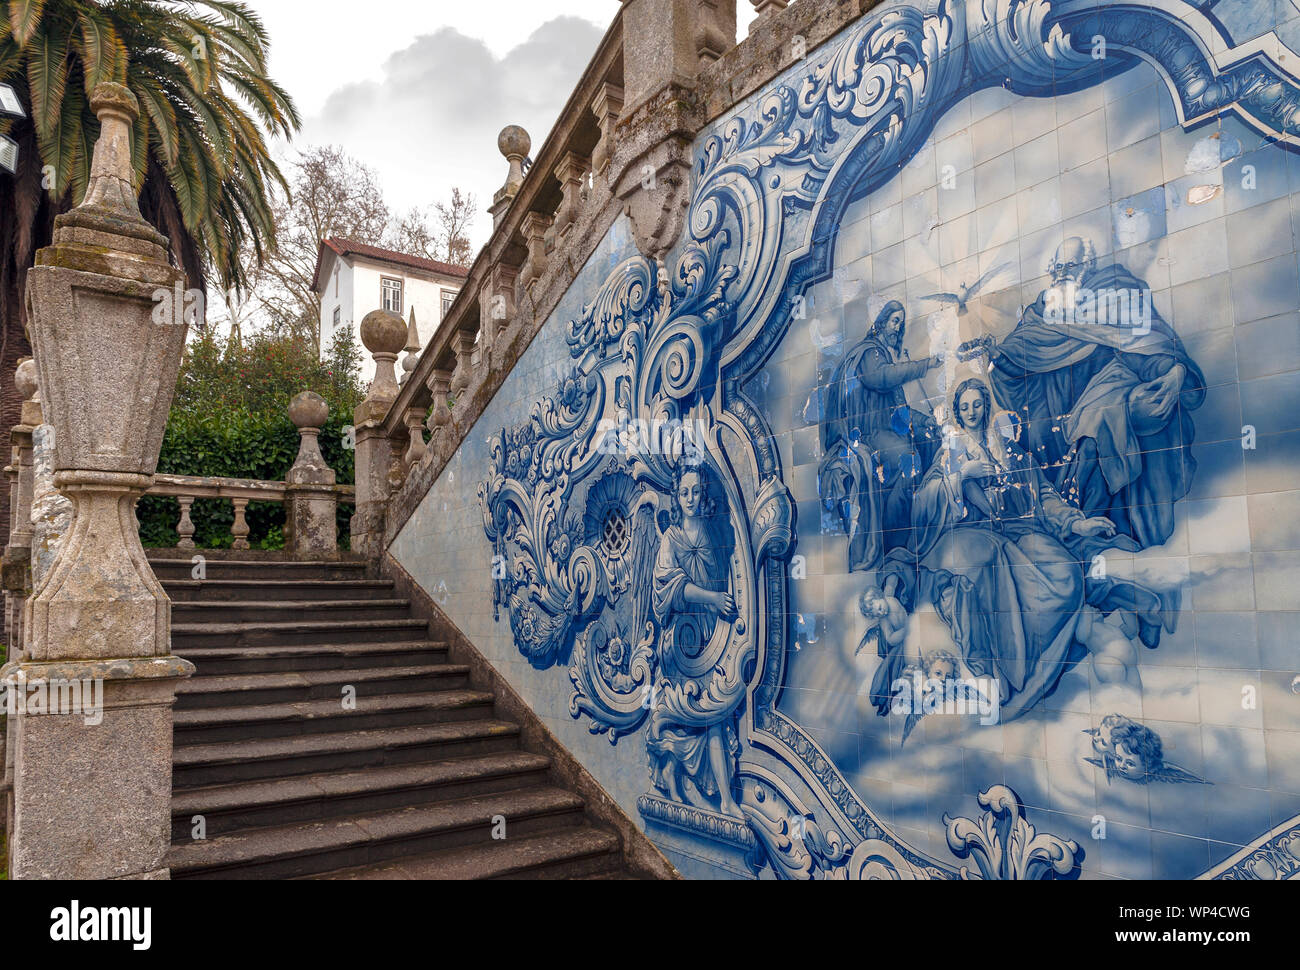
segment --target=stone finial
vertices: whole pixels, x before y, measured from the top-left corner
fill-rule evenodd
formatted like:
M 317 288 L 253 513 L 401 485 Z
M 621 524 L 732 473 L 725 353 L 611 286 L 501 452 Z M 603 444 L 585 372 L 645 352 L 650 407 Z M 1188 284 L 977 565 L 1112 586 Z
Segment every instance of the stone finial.
M 44 423 L 43 413 L 39 393 L 39 372 L 35 359 L 27 356 L 21 360 L 14 376 L 15 387 L 22 399 L 20 425 L 34 428 Z
M 379 309 L 370 312 L 363 318 L 360 329 L 362 343 L 371 354 L 376 364 L 376 373 L 366 398 L 366 402 L 390 402 L 395 399 L 399 390 L 395 372 L 395 363 L 407 340 L 407 326 L 398 315 L 386 310 Z
M 402 360 L 402 368 L 403 372 L 400 382 L 403 386 L 407 379 L 416 368 L 422 347 L 420 340 L 414 307 L 411 307 L 407 327 L 407 338 L 405 348 L 406 353 Z
M 311 391 L 303 391 L 291 399 L 288 406 L 288 415 L 297 428 L 301 439 L 298 456 L 286 476 L 289 549 L 296 555 L 312 558 L 337 556 L 336 496 L 331 488 L 335 482 L 335 473 L 326 463 L 320 450 L 318 436 L 329 415 L 328 405 L 320 395 Z
M 89 103 L 101 123 L 100 134 L 94 148 L 88 187 L 82 205 L 106 209 L 139 219 L 140 213 L 133 186 L 132 143 L 132 126 L 139 115 L 139 104 L 133 93 L 125 86 L 110 82 L 96 84 Z
M 509 125 L 502 129 L 498 139 L 498 148 L 509 164 L 509 171 L 503 190 L 512 197 L 517 194 L 524 178 L 523 165 L 531 148 L 531 138 L 525 129 L 516 125 Z
M 34 358 L 25 356 L 19 364 L 15 372 L 14 380 L 15 386 L 22 400 L 27 402 L 35 397 L 39 387 L 37 367 Z
M 509 125 L 502 130 L 498 139 L 498 148 L 509 163 L 509 170 L 505 184 L 494 195 L 489 211 L 493 218 L 494 229 L 500 225 L 512 202 L 520 190 L 524 177 L 524 165 L 531 147 L 531 138 L 521 126 Z
M 290 400 L 287 411 L 300 436 L 300 449 L 293 465 L 286 476 L 286 482 L 301 484 L 334 484 L 336 474 L 328 466 L 319 448 L 318 434 L 328 419 L 329 411 L 327 403 L 320 395 L 312 391 L 303 391 Z

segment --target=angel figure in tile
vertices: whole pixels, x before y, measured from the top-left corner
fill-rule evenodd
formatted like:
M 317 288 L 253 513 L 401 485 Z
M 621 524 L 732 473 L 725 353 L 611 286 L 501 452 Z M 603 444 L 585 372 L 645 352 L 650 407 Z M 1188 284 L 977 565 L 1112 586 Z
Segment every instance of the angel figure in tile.
M 736 601 L 729 588 L 730 562 L 736 544 L 716 482 L 702 467 L 683 463 L 676 471 L 667 527 L 663 530 L 653 572 L 652 604 L 659 631 L 659 673 L 647 735 L 652 780 L 657 788 L 671 798 L 702 809 L 740 817 L 731 789 L 739 747 L 735 726 L 736 710 L 743 696 L 732 688 L 726 671 L 720 667 L 727 630 L 719 628 L 737 619 Z

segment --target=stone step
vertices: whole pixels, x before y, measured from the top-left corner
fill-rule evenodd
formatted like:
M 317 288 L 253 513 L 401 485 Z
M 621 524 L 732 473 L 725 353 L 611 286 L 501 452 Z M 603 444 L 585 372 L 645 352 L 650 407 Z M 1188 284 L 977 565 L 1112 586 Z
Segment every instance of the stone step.
M 524 751 L 505 752 L 429 763 L 373 767 L 356 771 L 320 773 L 175 791 L 172 802 L 172 834 L 173 846 L 192 841 L 197 817 L 202 817 L 207 839 L 244 829 L 310 822 L 495 793 L 544 784 L 551 759 Z
M 505 817 L 507 838 L 528 836 L 562 827 L 577 827 L 583 823 L 583 801 L 578 795 L 548 785 L 531 787 L 438 803 L 290 825 L 244 830 L 206 840 L 173 845 L 166 859 L 173 878 L 281 878 L 310 875 L 472 845 L 491 845 L 495 818 Z
M 201 551 L 195 551 L 192 556 L 183 558 L 149 558 L 150 566 L 160 581 L 195 579 L 193 572 L 195 565 L 192 561 L 193 556 L 204 556 L 204 579 L 209 580 L 243 580 L 264 581 L 268 580 L 345 579 L 363 579 L 368 576 L 368 562 L 357 560 L 329 561 L 253 560 L 222 559 Z
M 163 588 L 173 603 L 190 602 L 235 602 L 270 599 L 295 601 L 314 600 L 357 599 L 390 593 L 394 585 L 391 580 L 345 579 L 290 579 L 284 580 L 252 579 L 224 580 L 218 579 L 196 580 L 186 578 L 163 580 Z
M 209 602 L 204 601 L 176 602 L 172 605 L 173 622 L 178 624 L 231 623 L 256 623 L 260 624 L 299 621 L 327 621 L 340 620 L 355 621 L 406 618 L 409 613 L 410 601 L 406 599 L 384 599 L 372 598 L 359 600 L 337 599 L 332 600 Z
M 173 737 L 176 746 L 346 731 L 354 731 L 490 718 L 494 709 L 494 695 L 489 692 L 469 689 L 450 689 L 424 693 L 397 693 L 389 695 L 358 694 L 355 710 L 345 710 L 337 699 L 251 706 L 245 705 L 175 710 Z
M 613 833 L 586 824 L 547 831 L 527 837 L 498 840 L 486 845 L 474 845 L 325 873 L 304 878 L 327 880 L 460 880 L 483 879 L 596 879 L 633 878 L 622 870 L 621 840 Z
M 314 700 L 332 700 L 344 711 L 344 700 L 398 693 L 412 693 L 468 687 L 468 665 L 442 663 L 403 667 L 349 668 L 193 677 L 181 683 L 177 690 L 176 710 L 181 711 L 198 708 L 290 703 Z
M 316 670 L 363 666 L 367 667 L 406 666 L 447 662 L 448 644 L 442 641 L 412 640 L 407 641 L 364 643 L 313 644 L 281 646 L 183 648 L 185 658 L 196 665 L 196 676 Z
M 172 623 L 173 651 L 183 656 L 187 648 L 304 645 L 308 644 L 373 642 L 378 635 L 387 640 L 423 640 L 429 637 L 428 624 L 425 620 L 407 618 L 371 620 L 307 620 L 294 622 Z
M 173 790 L 295 775 L 442 760 L 455 757 L 488 754 L 517 749 L 520 730 L 516 723 L 489 718 L 389 728 L 327 733 L 177 746 L 173 750 Z

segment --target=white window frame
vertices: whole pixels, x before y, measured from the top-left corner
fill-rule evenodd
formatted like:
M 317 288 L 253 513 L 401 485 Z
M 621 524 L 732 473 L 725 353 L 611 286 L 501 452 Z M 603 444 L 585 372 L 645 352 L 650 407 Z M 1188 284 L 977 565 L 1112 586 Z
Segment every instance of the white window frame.
M 404 279 L 395 277 L 381 276 L 381 308 L 399 314 L 403 314 L 404 298 Z M 390 292 L 397 292 L 397 304 L 396 308 L 389 306 L 388 296 Z

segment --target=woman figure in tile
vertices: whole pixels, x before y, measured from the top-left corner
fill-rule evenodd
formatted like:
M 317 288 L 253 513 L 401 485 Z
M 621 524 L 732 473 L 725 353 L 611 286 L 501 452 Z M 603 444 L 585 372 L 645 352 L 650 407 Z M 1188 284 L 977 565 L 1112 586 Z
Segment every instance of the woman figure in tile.
M 893 550 L 881 570 L 885 583 L 895 577 L 904 603 L 931 602 L 948 627 L 966 666 L 975 675 L 997 679 L 1002 720 L 1013 719 L 1053 691 L 1069 664 L 1082 657 L 1084 649 L 1122 651 L 1126 670 L 1131 666 L 1131 644 L 1100 622 L 1100 613 L 1088 605 L 1082 543 L 1103 546 L 1115 533 L 1115 524 L 1105 517 L 1090 517 L 1061 498 L 1033 459 L 1014 441 L 1015 427 L 992 420 L 992 397 L 985 382 L 972 378 L 959 385 L 951 403 L 956 424 L 916 492 L 913 503 L 913 547 Z M 872 682 L 872 701 L 883 714 L 888 710 L 891 688 L 906 662 L 901 649 L 885 657 Z
M 710 495 L 709 483 L 699 466 L 682 465 L 676 473 L 669 525 L 663 532 L 653 573 L 652 606 L 659 629 L 659 672 L 647 736 L 655 786 L 677 801 L 739 817 L 730 788 L 739 747 L 734 725 L 736 709 L 743 696 L 743 678 L 729 678 L 724 668 L 725 630 L 718 630 L 719 621 L 734 621 L 737 616 L 736 603 L 729 589 L 730 562 L 734 541 L 720 503 Z

